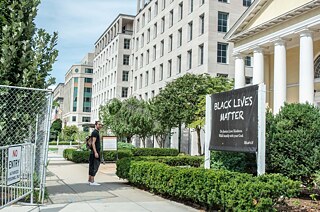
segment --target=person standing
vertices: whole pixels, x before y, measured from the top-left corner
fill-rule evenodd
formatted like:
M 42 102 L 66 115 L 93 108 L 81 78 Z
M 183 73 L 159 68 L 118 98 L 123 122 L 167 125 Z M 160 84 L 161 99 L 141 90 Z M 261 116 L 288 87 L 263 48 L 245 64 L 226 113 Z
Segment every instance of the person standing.
M 100 156 L 101 158 L 100 151 L 100 147 L 101 149 L 100 143 L 100 139 L 99 130 L 101 129 L 102 125 L 100 121 L 96 121 L 95 124 L 95 128 L 91 134 L 92 144 L 92 146 L 89 158 L 89 180 L 88 178 L 89 185 L 95 186 L 99 186 L 100 184 L 94 181 L 94 179 L 100 165 Z

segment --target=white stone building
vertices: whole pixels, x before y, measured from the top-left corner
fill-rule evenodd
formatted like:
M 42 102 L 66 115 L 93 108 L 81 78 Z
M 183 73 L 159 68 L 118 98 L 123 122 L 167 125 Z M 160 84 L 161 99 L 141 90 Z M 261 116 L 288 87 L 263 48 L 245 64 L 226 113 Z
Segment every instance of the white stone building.
M 251 0 L 146 0 L 137 0 L 137 15 L 133 16 L 120 14 L 99 38 L 95 44 L 92 121 L 99 119 L 99 106 L 114 98 L 126 98 L 130 96 L 135 96 L 144 99 L 149 99 L 158 94 L 160 90 L 164 88 L 167 82 L 171 81 L 187 73 L 193 73 L 197 74 L 206 73 L 216 76 L 223 76 L 234 78 L 234 61 L 232 57 L 233 44 L 226 42 L 223 38 L 232 25 L 236 22 L 241 15 L 251 4 Z M 181 151 L 197 155 L 196 135 L 186 128 L 182 134 L 184 142 L 181 146 Z M 251 57 L 247 57 L 245 72 L 247 84 L 251 83 L 252 74 Z M 170 147 L 177 148 L 177 134 L 174 134 L 171 140 Z M 156 142 L 152 142 L 147 145 L 157 147 Z
M 94 53 L 88 53 L 83 59 L 80 64 L 72 65 L 68 71 L 65 76 L 65 81 L 63 91 L 63 112 L 62 119 L 63 127 L 66 126 L 76 125 L 80 130 L 89 130 L 87 129 L 83 129 L 82 125 L 87 124 L 91 122 L 91 109 L 93 72 L 93 61 Z
M 93 65 L 94 65 L 93 86 L 92 122 L 100 119 L 98 114 L 100 105 L 105 103 L 112 98 L 118 98 L 120 99 L 127 98 L 129 94 L 130 83 L 129 74 L 131 70 L 130 61 L 130 57 L 132 53 L 131 46 L 131 41 L 133 33 L 133 26 L 134 16 L 120 14 L 106 30 L 95 43 L 95 55 Z
M 256 0 L 252 5 L 242 16 L 231 29 L 226 36 L 227 40 L 235 43 L 234 54 L 236 55 L 235 80 L 237 87 L 244 87 L 244 64 L 243 56 L 248 55 L 253 55 L 254 60 L 253 75 L 253 84 L 265 83 L 267 88 L 267 103 L 274 113 L 277 113 L 285 102 L 298 102 L 303 103 L 307 102 L 314 104 L 320 105 L 320 0 L 295 0 L 289 1 L 275 0 L 271 1 L 263 0 Z

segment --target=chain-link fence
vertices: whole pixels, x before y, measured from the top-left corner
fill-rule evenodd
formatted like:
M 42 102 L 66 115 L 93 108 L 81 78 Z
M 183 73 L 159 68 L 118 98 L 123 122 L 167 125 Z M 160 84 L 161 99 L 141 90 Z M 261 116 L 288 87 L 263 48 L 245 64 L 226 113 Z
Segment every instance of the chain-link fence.
M 35 190 L 37 195 L 37 201 L 43 203 L 45 191 L 46 167 L 47 163 L 48 143 L 50 131 L 50 123 L 52 99 L 52 91 L 40 89 L 20 88 L 0 85 L 0 147 L 14 145 L 18 144 L 33 143 L 35 146 L 34 156 L 28 158 L 29 161 L 33 157 L 34 168 L 34 177 L 33 181 Z

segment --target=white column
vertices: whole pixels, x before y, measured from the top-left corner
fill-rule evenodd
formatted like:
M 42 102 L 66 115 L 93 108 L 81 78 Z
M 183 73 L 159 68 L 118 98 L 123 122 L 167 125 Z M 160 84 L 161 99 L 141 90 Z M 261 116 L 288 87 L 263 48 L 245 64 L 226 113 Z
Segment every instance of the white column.
M 145 5 L 145 0 L 142 0 L 142 3 L 141 8 L 143 9 Z
M 253 52 L 254 63 L 253 68 L 253 84 L 265 83 L 264 82 L 264 58 L 263 49 L 261 48 L 255 48 Z
M 124 27 L 122 25 L 123 21 L 122 23 L 122 18 L 120 18 L 119 23 L 119 31 L 117 32 L 122 33 L 122 28 Z
M 235 89 L 244 87 L 245 85 L 245 67 L 243 55 L 239 54 L 236 54 L 235 57 Z
M 309 31 L 303 31 L 300 35 L 300 57 L 299 78 L 299 102 L 302 103 L 309 102 L 310 104 L 314 104 L 314 74 L 313 53 L 313 42 L 312 33 Z
M 141 0 L 137 0 L 137 14 L 138 14 L 141 8 Z
M 278 113 L 286 100 L 286 48 L 285 41 L 281 40 L 277 40 L 274 44 L 274 97 L 273 112 L 274 114 Z

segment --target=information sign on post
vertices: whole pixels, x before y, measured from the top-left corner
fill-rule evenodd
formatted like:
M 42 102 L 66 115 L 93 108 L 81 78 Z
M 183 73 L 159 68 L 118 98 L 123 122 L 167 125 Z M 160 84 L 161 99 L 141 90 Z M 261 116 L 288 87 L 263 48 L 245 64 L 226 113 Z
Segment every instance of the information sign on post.
M 6 182 L 7 186 L 14 184 L 20 181 L 21 175 L 21 155 L 22 147 L 20 146 L 13 146 L 8 148 L 8 161 L 7 174 L 7 178 Z
M 212 133 L 210 145 L 210 150 L 238 151 L 237 152 L 257 152 L 258 136 L 258 85 L 252 86 L 212 95 Z
M 265 173 L 265 90 L 265 85 L 263 84 L 246 87 L 226 92 L 214 94 L 206 101 L 211 100 L 211 104 L 206 106 L 207 110 L 210 110 L 212 119 L 205 119 L 211 121 L 210 131 L 211 137 L 206 139 L 210 139 L 209 150 L 244 152 L 256 153 L 257 157 L 258 175 Z
M 104 151 L 117 150 L 117 137 L 115 136 L 103 136 L 103 149 Z

